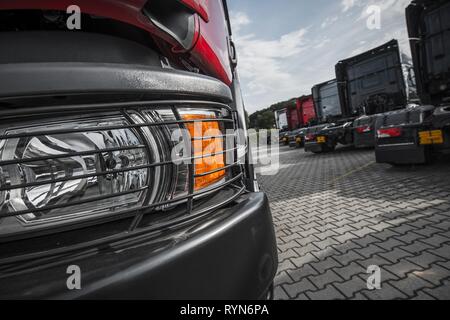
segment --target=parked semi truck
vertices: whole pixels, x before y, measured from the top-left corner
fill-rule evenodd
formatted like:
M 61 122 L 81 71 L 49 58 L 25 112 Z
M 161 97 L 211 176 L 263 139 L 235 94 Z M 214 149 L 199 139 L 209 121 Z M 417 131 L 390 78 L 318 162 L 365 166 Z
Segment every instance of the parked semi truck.
M 303 144 L 303 137 L 302 133 L 304 128 L 308 127 L 310 123 L 316 120 L 316 113 L 313 98 L 311 94 L 306 96 L 302 96 L 298 98 L 292 99 L 290 104 L 287 109 L 287 116 L 289 129 L 288 138 L 289 145 L 292 147 L 301 147 Z
M 284 131 L 288 129 L 287 114 L 287 109 L 281 109 L 283 110 L 278 110 L 274 112 L 275 116 L 276 128 L 280 130 L 280 131 Z
M 450 0 L 415 0 L 406 8 L 406 17 L 417 84 L 417 90 L 422 104 L 412 105 L 401 111 L 385 113 L 377 118 L 376 125 L 377 132 L 376 141 L 376 159 L 378 163 L 405 164 L 419 164 L 429 162 L 434 153 L 450 153 L 450 19 Z
M 292 99 L 289 103 L 287 107 L 287 117 L 289 132 L 300 128 L 306 127 L 310 121 L 316 118 L 316 114 L 315 112 L 313 100 L 311 95 L 306 96 L 302 96 L 298 98 Z
M 280 133 L 279 135 L 280 143 L 285 144 L 283 145 L 288 145 L 288 137 L 289 131 L 288 127 L 287 114 L 287 109 L 285 108 L 281 110 L 276 110 L 274 111 L 274 115 L 276 127 L 276 129 L 278 129 Z
M 338 62 L 335 68 L 336 74 L 336 79 L 313 87 L 312 91 L 314 99 L 316 112 L 320 121 L 320 127 L 310 127 L 306 133 L 305 150 L 317 153 L 333 151 L 338 143 L 344 145 L 353 145 L 357 147 L 373 147 L 375 143 L 375 133 L 374 126 L 377 114 L 400 109 L 405 107 L 408 97 L 399 47 L 397 40 L 391 40 L 383 45 L 348 59 Z

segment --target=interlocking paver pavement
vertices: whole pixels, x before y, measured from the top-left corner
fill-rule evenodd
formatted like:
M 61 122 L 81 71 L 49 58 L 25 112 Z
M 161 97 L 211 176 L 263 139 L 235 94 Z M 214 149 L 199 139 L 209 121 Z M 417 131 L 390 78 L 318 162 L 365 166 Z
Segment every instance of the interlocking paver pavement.
M 262 188 L 269 196 L 277 235 L 280 260 L 278 274 L 275 280 L 275 299 L 450 299 L 450 159 L 442 159 L 429 166 L 395 167 L 375 163 L 373 150 L 355 150 L 343 147 L 333 153 L 320 155 L 306 153 L 302 150 L 281 147 L 280 154 L 281 169 L 276 175 L 258 177 Z M 367 289 L 367 268 L 372 265 L 381 267 L 381 290 L 371 290 Z

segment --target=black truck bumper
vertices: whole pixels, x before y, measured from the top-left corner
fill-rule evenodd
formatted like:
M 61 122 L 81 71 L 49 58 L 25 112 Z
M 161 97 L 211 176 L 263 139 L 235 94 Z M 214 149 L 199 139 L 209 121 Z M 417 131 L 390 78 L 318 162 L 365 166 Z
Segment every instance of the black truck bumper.
M 325 152 L 325 146 L 323 143 L 311 142 L 305 142 L 305 152 L 307 152 L 320 153 Z
M 58 299 L 237 299 L 258 299 L 265 298 L 272 284 L 277 268 L 277 253 L 275 236 L 268 201 L 263 193 L 253 193 L 242 196 L 235 205 L 207 217 L 197 226 L 188 225 L 177 232 L 178 240 L 174 242 L 167 239 L 158 242 L 150 241 L 139 246 L 133 245 L 117 251 L 99 249 L 98 253 L 92 256 L 83 258 L 83 252 L 55 266 L 44 266 L 36 270 L 31 270 L 1 279 L 0 298 L 29 299 L 33 298 Z M 70 275 L 66 273 L 68 265 L 80 266 L 81 273 L 81 290 L 68 290 L 66 282 Z
M 427 155 L 425 147 L 419 146 L 413 142 L 408 143 L 396 144 L 377 145 L 375 150 L 376 160 L 377 163 L 404 164 L 421 164 L 426 163 L 427 159 Z
M 396 138 L 385 138 L 376 140 L 375 153 L 377 163 L 402 164 L 422 164 L 427 162 L 427 149 L 419 144 L 418 133 L 422 127 L 420 124 L 415 126 L 399 126 L 402 131 L 402 137 Z
M 357 148 L 373 148 L 375 145 L 375 136 L 374 131 L 370 131 L 372 132 L 363 133 L 359 133 L 355 132 L 354 135 L 354 146 Z

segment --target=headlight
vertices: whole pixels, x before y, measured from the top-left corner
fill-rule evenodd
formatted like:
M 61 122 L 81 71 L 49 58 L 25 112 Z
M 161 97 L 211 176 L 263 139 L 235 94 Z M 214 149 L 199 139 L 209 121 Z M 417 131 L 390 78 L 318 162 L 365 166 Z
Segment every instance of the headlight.
M 0 214 L 30 212 L 18 216 L 24 223 L 43 222 L 54 219 L 65 219 L 77 216 L 113 212 L 121 208 L 129 208 L 141 205 L 147 191 L 148 170 L 144 166 L 149 164 L 149 159 L 143 151 L 145 144 L 132 129 L 101 130 L 102 127 L 119 127 L 128 125 L 125 119 L 114 117 L 107 119 L 87 119 L 79 121 L 75 124 L 68 122 L 59 122 L 38 126 L 6 131 L 6 135 L 17 136 L 17 138 L 5 139 L 0 145 L 0 161 L 17 163 L 0 166 L 1 183 Z M 47 131 L 51 132 L 57 130 L 65 131 L 76 130 L 63 134 L 29 135 L 29 133 Z M 97 127 L 96 131 L 83 132 L 78 130 L 84 128 Z M 64 205 L 69 203 L 74 203 L 68 211 Z M 23 138 L 20 134 L 27 134 Z
M 223 108 L 194 108 L 184 107 L 139 108 L 95 115 L 50 118 L 39 123 L 29 120 L 5 125 L 0 123 L 0 236 L 74 222 L 105 217 L 120 216 L 125 212 L 132 214 L 143 208 L 146 212 L 166 209 L 188 201 L 188 211 L 192 210 L 192 201 L 233 181 L 232 172 L 239 163 L 228 163 L 226 159 L 227 151 L 233 153 L 237 150 L 233 134 L 231 148 L 228 144 L 225 122 L 232 127 L 231 111 Z M 173 141 L 173 132 L 186 128 L 188 133 L 181 140 L 192 139 L 192 151 L 179 156 L 190 161 L 177 164 L 173 163 L 172 152 L 178 141 Z

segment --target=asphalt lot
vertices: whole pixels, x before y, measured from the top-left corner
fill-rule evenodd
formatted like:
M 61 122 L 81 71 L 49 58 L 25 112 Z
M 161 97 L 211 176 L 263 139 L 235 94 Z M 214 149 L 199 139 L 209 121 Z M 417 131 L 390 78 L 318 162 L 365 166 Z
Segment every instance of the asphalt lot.
M 258 176 L 262 189 L 269 195 L 277 237 L 279 253 L 279 267 L 275 282 L 275 299 L 450 299 L 450 159 L 444 159 L 432 165 L 394 168 L 389 165 L 376 164 L 373 150 L 357 150 L 342 148 L 333 153 L 321 155 L 308 154 L 301 149 L 280 148 L 280 171 L 275 176 Z M 376 265 L 381 268 L 381 290 L 371 290 L 367 289 L 367 266 Z

